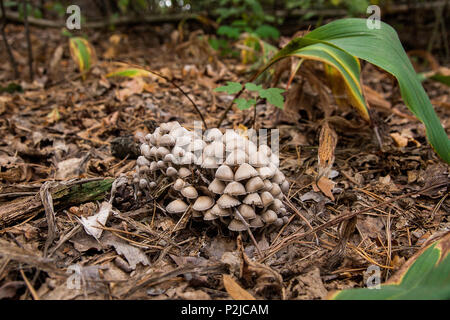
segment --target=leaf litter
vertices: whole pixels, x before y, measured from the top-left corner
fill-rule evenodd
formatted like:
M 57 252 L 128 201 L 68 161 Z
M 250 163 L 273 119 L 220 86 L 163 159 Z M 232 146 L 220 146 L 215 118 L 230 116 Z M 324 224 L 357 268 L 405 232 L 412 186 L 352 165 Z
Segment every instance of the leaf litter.
M 175 229 L 179 219 L 164 213 L 161 198 L 150 199 L 145 203 L 136 202 L 130 185 L 118 182 L 134 167 L 136 155 L 131 143 L 118 144 L 116 139 L 139 142 L 139 138 L 154 130 L 154 124 L 175 120 L 189 127 L 198 117 L 188 100 L 167 81 L 154 77 L 115 79 L 105 77 L 112 70 L 106 59 L 147 65 L 179 84 L 198 105 L 209 127 L 214 124 L 231 98 L 213 89 L 230 81 L 242 83 L 248 76 L 241 72 L 248 67 L 217 55 L 208 45 L 206 35 L 193 31 L 185 40 L 175 34 L 153 48 L 136 34 L 111 31 L 106 37 L 92 31 L 88 36 L 98 39 L 93 47 L 99 57 L 90 72 L 80 78 L 77 65 L 71 60 L 69 44 L 57 31 L 45 30 L 48 64 L 39 65 L 36 82 L 20 82 L 24 92 L 3 93 L 0 100 L 0 297 L 10 299 L 33 299 L 32 290 L 41 299 L 307 299 L 323 299 L 333 290 L 364 286 L 364 271 L 372 264 L 381 266 L 384 281 L 431 238 L 450 229 L 448 187 L 449 167 L 438 159 L 426 142 L 424 128 L 398 100 L 399 93 L 388 75 L 365 63 L 362 67 L 365 90 L 371 109 L 384 121 L 378 124 L 382 146 L 370 127 L 353 111 L 332 97 L 320 64 L 305 62 L 296 74 L 288 74 L 295 69 L 296 61 L 286 61 L 275 66 L 276 80 L 283 84 L 292 81 L 286 92 L 285 111 L 264 103 L 257 106 L 257 128 L 280 128 L 280 165 L 292 184 L 287 199 L 294 209 L 289 223 L 278 232 L 255 234 L 262 257 L 244 234 L 238 237 L 197 222 L 187 222 L 184 228 Z M 425 86 L 445 127 L 449 131 L 449 108 L 444 105 L 450 94 L 445 85 L 426 81 Z M 117 179 L 112 191 L 68 202 L 64 195 L 89 187 L 89 181 Z M 224 127 L 253 126 L 253 112 L 233 109 L 223 123 Z M 75 267 L 82 280 L 80 289 L 70 289 L 67 284 Z M 10 70 L 7 64 L 1 66 L 0 86 L 6 87 Z M 22 31 L 20 27 L 8 26 L 10 37 L 17 38 Z M 70 179 L 85 181 L 74 185 L 66 184 Z M 350 213 L 358 213 L 353 220 L 343 219 Z M 33 35 L 42 36 L 42 30 L 32 28 Z M 25 58 L 26 53 L 18 49 L 17 54 Z M 18 60 L 20 65 L 26 66 L 26 59 Z M 27 285 L 23 275 L 32 281 Z

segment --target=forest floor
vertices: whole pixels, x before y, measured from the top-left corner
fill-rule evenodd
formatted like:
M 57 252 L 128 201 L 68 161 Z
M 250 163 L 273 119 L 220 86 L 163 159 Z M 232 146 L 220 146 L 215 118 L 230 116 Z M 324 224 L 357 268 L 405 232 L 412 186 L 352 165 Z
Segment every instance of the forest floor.
M 134 137 L 151 132 L 153 120 L 159 123 L 176 120 L 190 129 L 198 116 L 186 97 L 168 82 L 160 78 L 118 79 L 106 77 L 114 61 L 130 62 L 156 70 L 177 83 L 193 98 L 210 126 L 214 126 L 232 97 L 212 90 L 228 81 L 244 82 L 249 79 L 248 66 L 235 59 L 223 58 L 210 48 L 206 40 L 192 33 L 181 41 L 170 28 L 148 29 L 140 27 L 112 32 L 93 31 L 86 33 L 97 54 L 98 61 L 86 78 L 82 78 L 70 56 L 68 41 L 58 30 L 31 28 L 35 79 L 28 83 L 27 53 L 25 35 L 21 26 L 8 25 L 7 32 L 22 78 L 18 83 L 23 91 L 0 94 L 0 298 L 35 299 L 231 299 L 224 285 L 223 274 L 229 274 L 245 290 L 258 299 L 323 299 L 334 290 L 365 286 L 367 268 L 373 264 L 380 268 L 383 283 L 426 242 L 450 229 L 448 188 L 449 166 L 441 161 L 427 143 L 424 126 L 414 118 L 401 99 L 398 86 L 392 77 L 368 64 L 362 64 L 364 84 L 373 89 L 367 93 L 378 135 L 353 109 L 338 108 L 316 64 L 306 64 L 287 91 L 284 111 L 268 105 L 258 105 L 256 123 L 257 128 L 278 128 L 280 132 L 280 166 L 291 184 L 289 195 L 291 218 L 288 225 L 277 231 L 264 230 L 255 233 L 262 258 L 250 239 L 202 222 L 190 221 L 181 231 L 176 228 L 179 217 L 162 214 L 155 203 L 164 199 L 136 203 L 124 196 L 113 204 L 115 213 L 109 217 L 99 242 L 86 233 L 79 220 L 98 213 L 101 201 L 110 199 L 108 191 L 87 199 L 60 197 L 68 187 L 131 173 L 135 166 L 135 156 L 111 153 L 111 142 L 118 137 Z M 326 111 L 338 138 L 333 169 L 336 174 L 328 191 L 322 192 L 315 184 L 320 129 Z M 424 86 L 445 129 L 450 132 L 450 89 L 442 84 L 426 80 Z M 253 112 L 232 109 L 222 127 L 227 128 L 252 127 Z M 13 73 L 2 43 L 0 74 L 0 86 L 5 87 L 11 82 Z M 70 286 L 72 272 L 79 272 L 83 280 L 79 289 Z M 359 214 L 343 223 L 333 219 L 350 212 Z M 285 88 L 288 76 L 285 71 L 277 87 Z

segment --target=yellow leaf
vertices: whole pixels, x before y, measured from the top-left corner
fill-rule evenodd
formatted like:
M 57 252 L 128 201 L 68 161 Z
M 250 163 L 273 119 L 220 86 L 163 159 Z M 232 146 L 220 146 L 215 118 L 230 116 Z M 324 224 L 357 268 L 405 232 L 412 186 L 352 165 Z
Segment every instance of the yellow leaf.
M 241 287 L 231 276 L 224 274 L 223 276 L 223 280 L 224 286 L 229 295 L 235 300 L 256 300 L 253 296 Z
M 89 70 L 96 61 L 96 56 L 95 51 L 91 44 L 85 39 L 80 37 L 73 37 L 69 39 L 70 51 L 73 60 L 77 63 L 79 71 L 84 74 L 82 75 L 83 81 L 86 77 L 85 72 Z

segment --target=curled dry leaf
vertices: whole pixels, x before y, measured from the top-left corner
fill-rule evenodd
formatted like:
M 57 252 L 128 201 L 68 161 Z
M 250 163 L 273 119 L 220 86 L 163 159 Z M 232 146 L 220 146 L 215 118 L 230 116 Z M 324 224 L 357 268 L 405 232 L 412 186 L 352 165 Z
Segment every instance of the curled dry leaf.
M 224 286 L 229 295 L 235 300 L 256 300 L 253 296 L 239 285 L 231 276 L 224 274 L 223 276 L 223 280 Z
M 102 234 L 103 230 L 102 228 L 106 223 L 109 216 L 112 210 L 112 205 L 108 202 L 103 202 L 98 212 L 94 215 L 87 218 L 81 217 L 80 223 L 82 224 L 86 233 L 92 236 L 98 240 Z

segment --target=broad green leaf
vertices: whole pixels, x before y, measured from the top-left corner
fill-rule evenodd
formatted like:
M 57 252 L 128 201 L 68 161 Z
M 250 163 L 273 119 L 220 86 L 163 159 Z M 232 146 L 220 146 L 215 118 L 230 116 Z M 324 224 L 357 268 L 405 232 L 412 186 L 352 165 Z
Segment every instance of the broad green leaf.
M 240 35 L 240 32 L 238 28 L 233 27 L 224 25 L 225 26 L 220 26 L 217 30 L 217 35 L 221 35 L 226 36 L 232 39 L 238 39 Z
M 245 110 L 250 108 L 257 103 L 255 99 L 251 99 L 247 100 L 243 98 L 238 98 L 233 101 L 237 104 L 237 107 L 241 110 Z
M 405 264 L 386 284 L 382 284 L 380 289 L 370 289 L 366 288 L 350 289 L 336 292 L 330 298 L 340 300 L 354 300 L 358 299 L 369 300 L 381 299 L 385 300 L 390 299 L 450 299 L 450 233 L 446 233 L 448 234 L 420 251 L 409 260 Z
M 269 103 L 281 109 L 283 109 L 284 105 L 284 99 L 282 95 L 280 94 L 285 91 L 284 89 L 274 88 L 269 88 L 261 91 L 260 92 L 260 96 L 261 98 L 265 98 Z
M 407 106 L 416 117 L 425 125 L 428 139 L 431 145 L 441 158 L 450 164 L 450 141 L 439 120 L 428 97 L 417 76 L 403 48 L 396 32 L 390 25 L 381 22 L 381 29 L 369 29 L 366 24 L 366 19 L 349 18 L 334 21 L 316 29 L 301 38 L 296 38 L 278 52 L 266 66 L 260 70 L 259 74 L 280 59 L 291 56 L 299 56 L 324 62 L 338 69 L 344 79 L 355 102 L 365 106 L 359 81 L 359 68 L 354 67 L 357 62 L 356 57 L 363 59 L 387 71 L 397 78 L 402 96 Z
M 95 61 L 95 52 L 92 46 L 86 39 L 79 37 L 71 37 L 69 40 L 70 50 L 72 58 L 77 64 L 80 72 L 83 73 L 83 79 L 87 78 L 85 72 L 89 70 Z
M 242 85 L 240 83 L 228 81 L 226 86 L 223 86 L 215 88 L 214 91 L 219 92 L 226 92 L 229 94 L 234 94 L 238 92 L 242 89 Z
M 255 31 L 255 32 L 259 37 L 264 39 L 271 38 L 275 40 L 279 38 L 280 36 L 280 32 L 275 28 L 269 25 L 264 24 L 264 25 L 259 26 Z
M 250 91 L 255 91 L 259 93 L 263 90 L 264 90 L 262 86 L 263 85 L 257 85 L 253 83 L 246 83 L 245 86 L 246 89 Z

